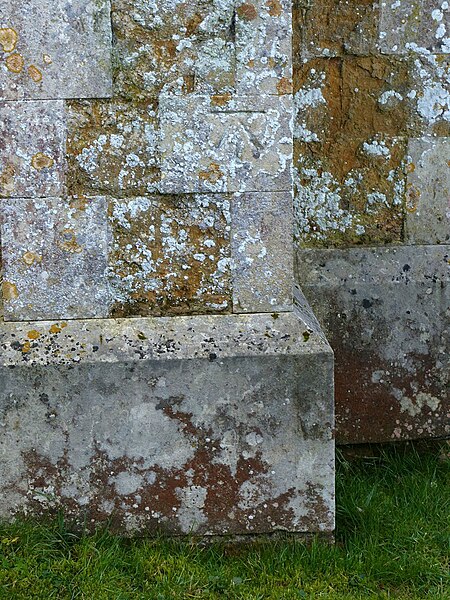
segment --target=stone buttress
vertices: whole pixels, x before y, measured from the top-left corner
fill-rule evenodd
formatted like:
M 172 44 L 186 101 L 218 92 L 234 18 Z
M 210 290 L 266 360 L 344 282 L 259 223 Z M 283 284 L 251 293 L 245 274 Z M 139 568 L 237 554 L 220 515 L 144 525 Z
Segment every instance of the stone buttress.
M 119 530 L 219 535 L 269 533 L 280 529 L 297 533 L 332 532 L 334 524 L 333 354 L 299 289 L 293 298 L 292 203 L 292 20 L 289 0 L 200 0 L 194 1 L 76 0 L 71 3 L 0 1 L 0 208 L 2 287 L 0 334 L 0 444 L 1 516 L 63 510 L 70 519 L 96 524 L 108 521 Z

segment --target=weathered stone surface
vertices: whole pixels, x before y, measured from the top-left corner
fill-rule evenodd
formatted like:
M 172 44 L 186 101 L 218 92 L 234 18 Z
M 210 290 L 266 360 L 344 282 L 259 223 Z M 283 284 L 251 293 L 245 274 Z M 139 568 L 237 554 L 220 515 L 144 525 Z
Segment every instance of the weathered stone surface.
M 373 248 L 334 250 L 302 250 L 297 252 L 296 277 L 324 329 L 335 353 L 336 365 L 336 411 L 337 441 L 343 443 L 376 442 L 450 435 L 450 331 L 448 327 L 450 316 L 450 301 L 449 272 L 450 246 L 437 246 L 411 246 L 392 248 Z
M 178 0 L 158 0 L 146 3 L 136 0 L 114 0 L 112 8 L 112 16 L 115 39 L 114 93 L 132 98 L 157 97 L 160 92 L 173 93 L 230 93 L 235 87 L 235 51 L 234 0 L 202 0 L 195 2 L 182 2 Z
M 292 31 L 291 0 L 257 0 L 253 1 L 239 0 L 236 7 L 236 89 L 239 94 L 279 94 L 292 94 Z
M 0 104 L 0 197 L 34 197 L 60 195 L 64 190 L 65 158 L 65 137 L 66 119 L 63 101 L 43 101 L 11 102 Z
M 68 137 L 67 144 L 68 166 L 68 188 L 72 194 L 111 194 L 117 197 L 142 194 L 153 191 L 155 182 L 159 179 L 159 165 L 157 143 L 158 135 L 156 105 L 156 101 L 148 101 L 139 103 L 114 100 L 108 101 L 72 101 L 68 107 Z
M 439 0 L 397 0 L 393 2 L 381 2 L 379 45 L 382 52 L 389 54 L 398 54 L 405 53 L 418 47 L 433 52 L 450 52 L 450 13 L 448 1 Z
M 291 172 L 292 150 L 291 118 L 292 102 L 290 96 L 233 97 L 229 95 L 211 96 L 188 95 L 184 97 L 172 95 L 160 97 L 159 103 L 161 159 L 161 179 L 159 190 L 165 193 L 271 191 L 290 190 L 292 186 Z
M 231 311 L 230 264 L 230 201 L 225 195 L 207 195 L 189 196 L 185 195 L 180 197 L 160 196 L 136 197 L 124 200 L 113 199 L 110 203 L 110 219 L 113 229 L 113 244 L 109 262 L 109 275 L 114 291 L 114 304 L 112 314 L 117 316 L 169 314 L 182 314 Z
M 408 169 L 406 233 L 407 242 L 415 244 L 430 244 L 449 243 L 450 239 L 450 138 L 428 138 L 410 139 L 408 147 Z
M 296 233 L 300 243 L 310 245 L 348 245 L 399 242 L 402 236 L 405 189 L 406 128 L 409 118 L 409 109 L 405 99 L 409 78 L 407 64 L 384 58 L 365 57 L 340 59 L 317 59 L 309 61 L 295 73 L 296 92 L 294 96 L 295 115 L 294 130 L 296 195 L 295 199 Z
M 345 54 L 360 55 L 367 55 L 375 52 L 378 33 L 379 11 L 378 4 L 370 0 L 348 0 L 344 2 L 340 0 L 299 0 L 295 5 L 294 19 L 297 26 L 295 32 L 298 37 L 296 41 L 296 50 L 297 58 L 325 57 L 340 56 Z
M 107 521 L 121 531 L 134 531 L 215 534 L 249 534 L 288 530 L 294 532 L 333 531 L 333 465 L 332 354 L 320 331 L 311 326 L 310 316 L 298 312 L 281 314 L 276 320 L 270 315 L 242 315 L 69 322 L 64 329 L 54 323 L 5 324 L 1 329 L 0 402 L 3 414 L 1 479 L 4 491 L 0 501 L 1 517 L 23 512 L 39 514 L 62 509 L 68 518 L 98 522 Z
M 292 309 L 293 266 L 292 261 L 292 195 L 289 191 L 277 193 L 247 193 L 234 195 L 232 202 L 232 221 L 233 311 L 237 313 L 246 312 L 276 312 Z
M 0 0 L 0 100 L 14 100 L 26 98 L 45 99 L 102 97 L 111 95 L 111 33 L 109 0 L 72 0 L 68 2 L 48 2 L 12 0 Z
M 109 295 L 105 274 L 108 248 L 106 206 L 105 199 L 100 197 L 88 199 L 83 197 L 70 199 L 54 198 L 33 199 L 29 198 L 16 198 L 1 202 L 0 212 L 3 277 L 3 287 L 4 319 L 14 321 L 57 318 L 71 319 L 95 317 L 107 317 L 109 310 Z

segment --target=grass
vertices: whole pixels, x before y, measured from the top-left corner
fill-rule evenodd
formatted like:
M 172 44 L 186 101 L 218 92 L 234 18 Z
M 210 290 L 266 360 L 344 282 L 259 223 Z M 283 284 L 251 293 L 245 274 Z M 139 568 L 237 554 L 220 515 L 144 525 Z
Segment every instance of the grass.
M 261 543 L 243 546 L 216 544 L 203 548 L 191 542 L 143 539 L 120 539 L 103 530 L 93 535 L 78 536 L 70 532 L 61 518 L 49 524 L 26 522 L 0 526 L 0 599 L 164 600 L 201 599 L 291 600 L 318 598 L 346 600 L 363 598 L 384 599 L 450 599 L 449 561 L 450 557 L 450 461 L 432 452 L 420 454 L 413 449 L 393 449 L 383 450 L 380 457 L 349 462 L 341 457 L 338 462 L 337 489 L 337 533 L 334 547 L 318 541 L 308 547 L 293 540 Z

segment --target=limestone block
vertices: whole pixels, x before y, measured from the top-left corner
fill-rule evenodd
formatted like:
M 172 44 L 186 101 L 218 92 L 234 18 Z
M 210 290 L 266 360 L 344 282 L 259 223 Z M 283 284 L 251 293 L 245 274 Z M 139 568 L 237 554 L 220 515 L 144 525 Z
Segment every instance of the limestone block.
M 407 62 L 385 58 L 355 58 L 313 59 L 296 72 L 296 92 L 294 96 L 294 143 L 296 235 L 301 244 L 325 246 L 400 242 L 402 238 L 405 196 L 406 132 L 410 116 L 407 94 L 410 83 Z
M 0 197 L 34 197 L 58 195 L 64 192 L 66 118 L 63 101 L 43 101 L 9 102 L 0 104 Z
M 378 5 L 370 0 L 348 0 L 344 2 L 340 0 L 299 0 L 294 11 L 295 50 L 294 55 L 299 58 L 328 57 L 341 56 L 346 54 L 367 56 L 376 52 L 376 45 L 378 34 L 379 11 Z
M 436 55 L 426 51 L 419 51 L 413 55 L 413 61 L 411 67 L 411 82 L 408 97 L 412 104 L 413 111 L 410 129 L 414 137 L 424 135 L 450 136 L 450 56 L 444 54 Z
M 113 244 L 109 260 L 109 275 L 114 295 L 113 316 L 205 313 L 231 311 L 230 272 L 230 201 L 225 195 L 174 196 L 147 196 L 121 200 L 111 199 L 109 209 L 113 240 Z
M 238 0 L 236 10 L 236 88 L 238 94 L 290 94 L 292 90 L 292 11 L 291 0 Z
M 408 146 L 408 158 L 406 236 L 407 243 L 415 244 L 430 244 L 449 243 L 450 239 L 450 138 L 429 138 L 410 139 Z
M 381 51 L 387 54 L 401 54 L 417 48 L 430 52 L 442 52 L 446 53 L 450 52 L 450 13 L 448 1 L 439 0 L 398 0 L 394 2 L 381 2 L 379 45 Z
M 147 101 L 139 103 L 114 99 L 110 101 L 73 101 L 68 104 L 68 126 L 67 143 L 68 171 L 67 178 L 69 191 L 73 194 L 110 194 L 116 197 L 133 194 L 145 194 L 154 190 L 154 184 L 159 178 L 158 141 L 157 119 L 155 102 Z
M 253 312 L 278 312 L 292 309 L 292 274 L 293 270 L 292 259 L 292 192 L 273 193 L 246 193 L 233 195 L 232 204 L 232 226 L 233 308 L 234 313 Z
M 174 96 L 161 96 L 159 102 L 161 162 L 161 179 L 159 190 L 163 193 L 226 192 L 247 191 L 275 191 L 291 189 L 291 171 L 292 149 L 291 117 L 292 103 L 290 96 L 234 97 L 227 95 L 209 97 L 205 96 L 191 95 L 186 97 Z
M 337 441 L 341 443 L 376 443 L 411 439 L 448 436 L 450 432 L 450 331 L 448 326 L 450 311 L 450 273 L 449 268 L 450 246 L 413 245 L 384 248 L 313 249 L 296 251 L 296 279 L 303 289 L 335 352 L 336 370 L 335 388 Z
M 40 319 L 70 319 L 96 317 L 106 317 L 108 313 L 108 289 L 105 277 L 108 247 L 106 202 L 104 198 L 78 198 L 66 199 L 54 198 L 14 198 L 0 203 L 1 237 L 2 250 L 4 319 L 8 321 Z
M 117 94 L 133 98 L 144 97 L 157 97 L 161 91 L 175 93 L 188 93 L 192 92 L 221 93 L 230 92 L 234 89 L 235 69 L 234 0 L 204 0 L 188 2 L 158 0 L 145 3 L 138 0 L 117 0 L 113 5 L 112 17 L 115 40 L 115 60 L 114 87 Z
M 321 332 L 301 312 L 283 313 L 276 319 L 271 315 L 227 315 L 170 318 L 70 321 L 62 330 L 59 323 L 4 324 L 0 329 L 0 404 L 2 415 L 0 441 L 3 451 L 0 474 L 4 492 L 0 497 L 0 514 L 3 519 L 25 512 L 36 516 L 61 510 L 70 522 L 104 524 L 123 532 L 200 534 L 207 535 L 272 533 L 278 531 L 331 533 L 334 526 L 334 470 L 332 353 Z
M 72 0 L 68 2 L 42 2 L 35 0 L 0 0 L 0 100 L 103 97 L 111 95 L 111 43 L 110 0 Z

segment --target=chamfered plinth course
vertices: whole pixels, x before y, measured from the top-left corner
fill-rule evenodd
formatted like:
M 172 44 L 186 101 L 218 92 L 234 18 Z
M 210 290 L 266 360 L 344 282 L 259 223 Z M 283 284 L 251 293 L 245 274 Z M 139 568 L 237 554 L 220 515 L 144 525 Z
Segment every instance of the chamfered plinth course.
M 211 535 L 271 533 L 280 530 L 299 533 L 333 531 L 334 513 L 333 354 L 305 301 L 299 296 L 293 313 L 91 320 L 60 322 L 18 322 L 1 324 L 0 404 L 2 417 L 0 474 L 3 490 L 0 513 L 4 519 L 21 514 L 44 515 L 61 510 L 69 520 L 93 526 L 106 523 L 123 532 L 158 532 Z

